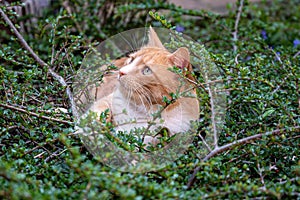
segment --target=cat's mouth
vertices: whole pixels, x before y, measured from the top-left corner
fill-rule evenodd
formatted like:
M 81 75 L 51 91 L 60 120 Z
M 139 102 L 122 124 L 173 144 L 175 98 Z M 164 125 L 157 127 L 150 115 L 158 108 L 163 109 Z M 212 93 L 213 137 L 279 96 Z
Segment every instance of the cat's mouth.
M 117 79 L 120 80 L 121 76 L 122 75 L 118 74 Z

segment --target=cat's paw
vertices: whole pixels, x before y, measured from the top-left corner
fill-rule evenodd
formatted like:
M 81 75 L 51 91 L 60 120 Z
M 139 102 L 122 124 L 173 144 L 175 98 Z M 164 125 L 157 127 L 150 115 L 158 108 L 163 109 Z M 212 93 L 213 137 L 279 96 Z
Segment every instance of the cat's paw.
M 156 146 L 159 142 L 160 141 L 156 138 L 151 136 L 145 136 L 144 139 L 143 144 L 147 145 L 146 146 L 146 147 L 152 145 L 152 146 Z

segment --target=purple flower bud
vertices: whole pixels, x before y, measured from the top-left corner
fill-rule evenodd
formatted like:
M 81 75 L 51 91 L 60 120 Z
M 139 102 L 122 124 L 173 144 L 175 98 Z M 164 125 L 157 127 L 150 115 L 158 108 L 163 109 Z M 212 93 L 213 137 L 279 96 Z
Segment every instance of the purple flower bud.
M 175 30 L 178 32 L 184 32 L 185 28 L 183 26 L 177 25 Z
M 261 36 L 265 41 L 267 38 L 267 32 L 264 30 L 262 30 L 261 32 Z
M 296 47 L 299 45 L 300 45 L 300 40 L 299 39 L 295 39 L 293 42 L 293 46 Z

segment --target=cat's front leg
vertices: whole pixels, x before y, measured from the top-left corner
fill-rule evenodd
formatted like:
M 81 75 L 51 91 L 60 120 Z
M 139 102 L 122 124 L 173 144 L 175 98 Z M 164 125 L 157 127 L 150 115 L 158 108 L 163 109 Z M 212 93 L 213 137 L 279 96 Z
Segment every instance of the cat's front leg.
M 106 111 L 108 110 L 108 112 L 106 114 L 106 120 L 107 122 L 111 122 L 112 120 L 111 106 L 112 104 L 112 94 L 110 94 L 110 95 L 99 100 L 94 103 L 89 110 L 90 111 L 95 112 L 97 115 L 97 119 L 100 119 L 101 114 Z
M 100 123 L 100 118 L 103 112 L 107 111 L 108 109 L 108 112 L 106 112 L 106 122 L 111 122 L 112 118 L 111 109 L 111 97 L 110 95 L 108 96 L 103 98 L 93 103 L 89 110 L 82 116 L 81 117 L 77 123 L 79 124 L 75 126 L 76 134 L 78 134 L 82 135 L 85 140 L 86 138 L 88 142 L 92 142 L 97 141 L 99 140 L 97 139 L 99 131 L 101 128 L 99 123 L 94 124 L 94 120 L 99 121 Z M 93 116 L 88 116 L 92 113 L 97 115 L 96 116 L 96 120 L 95 118 L 94 114 Z M 96 145 L 94 144 L 92 143 L 92 145 Z M 89 118 L 92 117 L 94 117 L 93 118 Z M 84 120 L 87 119 L 87 121 Z
M 143 142 L 144 145 L 145 143 L 146 147 L 152 145 L 152 146 L 156 146 L 159 142 L 160 141 L 156 138 L 151 136 L 145 136 Z

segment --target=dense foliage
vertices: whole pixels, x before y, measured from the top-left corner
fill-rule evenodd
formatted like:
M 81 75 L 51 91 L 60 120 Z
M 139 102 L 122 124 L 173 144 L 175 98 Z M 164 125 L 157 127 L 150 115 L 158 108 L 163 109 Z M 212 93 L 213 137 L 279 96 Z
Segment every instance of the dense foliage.
M 221 72 L 228 94 L 228 104 L 224 128 L 220 134 L 219 145 L 229 144 L 239 139 L 258 134 L 276 132 L 276 134 L 264 135 L 259 139 L 230 148 L 213 156 L 204 162 L 197 156 L 197 145 L 191 146 L 185 156 L 163 169 L 146 173 L 123 173 L 101 164 L 88 152 L 78 136 L 74 135 L 74 119 L 64 87 L 50 75 L 47 67 L 41 67 L 19 43 L 5 21 L 1 18 L 0 61 L 0 197 L 6 199 L 203 199 L 207 198 L 216 199 L 268 198 L 273 199 L 300 198 L 299 126 L 300 122 L 300 4 L 299 0 L 283 1 L 284 0 L 264 1 L 254 5 L 246 1 L 238 1 L 233 9 L 229 7 L 228 15 L 219 15 L 206 11 L 186 10 L 164 1 L 129 1 L 118 3 L 111 1 L 100 1 L 90 0 L 83 3 L 79 1 L 58 1 L 34 24 L 26 24 L 33 27 L 28 31 L 21 34 L 39 56 L 71 86 L 75 75 L 88 48 L 96 45 L 108 37 L 124 30 L 151 25 L 155 27 L 163 26 L 180 31 L 203 43 Z M 199 169 L 194 182 L 188 189 L 189 179 L 195 167 Z M 0 7 L 16 24 L 18 20 L 10 9 Z

